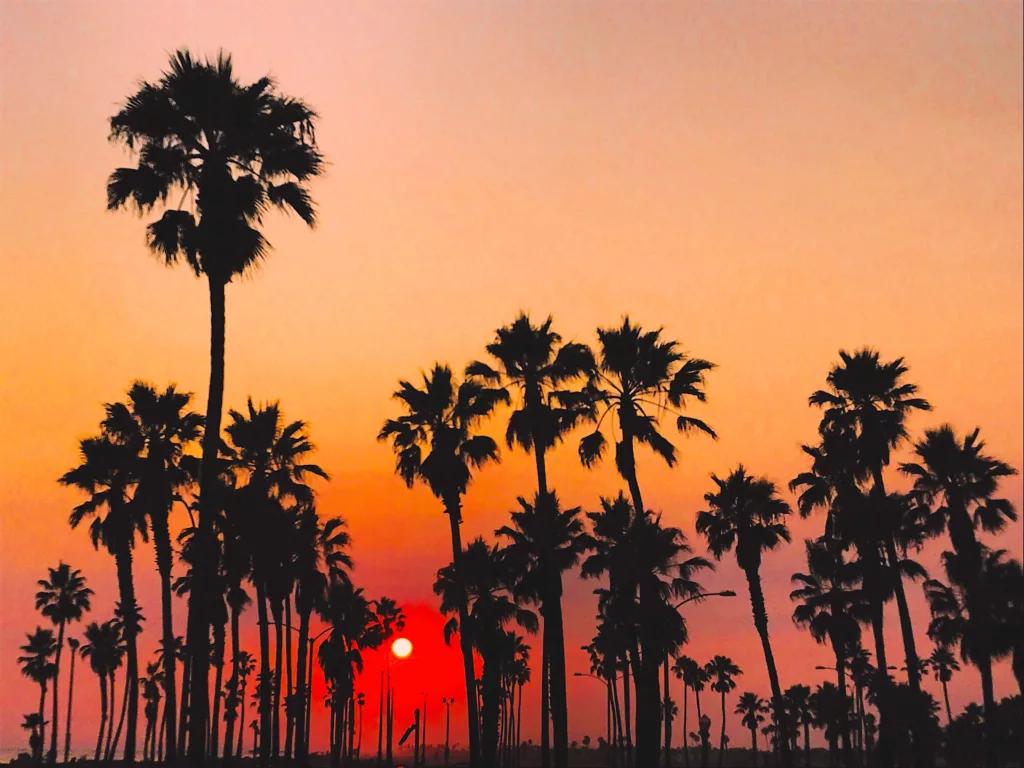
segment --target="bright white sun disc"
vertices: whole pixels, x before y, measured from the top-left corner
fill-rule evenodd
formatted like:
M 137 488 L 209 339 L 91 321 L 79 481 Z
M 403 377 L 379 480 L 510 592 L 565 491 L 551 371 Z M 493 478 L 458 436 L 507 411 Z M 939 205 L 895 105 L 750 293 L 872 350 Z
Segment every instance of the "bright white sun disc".
M 403 637 L 395 640 L 392 645 L 392 651 L 395 656 L 399 658 L 406 658 L 412 653 L 412 643 L 408 639 Z

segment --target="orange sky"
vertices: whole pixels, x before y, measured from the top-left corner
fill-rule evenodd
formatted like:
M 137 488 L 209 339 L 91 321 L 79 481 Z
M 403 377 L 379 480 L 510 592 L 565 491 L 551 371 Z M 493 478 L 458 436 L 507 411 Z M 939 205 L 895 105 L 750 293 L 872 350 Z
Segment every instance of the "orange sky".
M 812 439 L 818 415 L 805 405 L 841 348 L 871 343 L 888 356 L 904 355 L 936 412 L 913 421 L 914 430 L 949 419 L 962 429 L 980 425 L 993 453 L 1022 466 L 1022 12 L 1020 3 L 876 4 L 373 3 L 289 13 L 281 3 L 35 3 L 0 0 L 0 407 L 0 681 L 4 688 L 0 748 L 23 743 L 19 714 L 33 710 L 37 695 L 15 666 L 16 646 L 38 620 L 31 606 L 32 584 L 62 558 L 85 571 L 97 593 L 96 619 L 107 618 L 115 593 L 112 561 L 64 524 L 77 495 L 54 481 L 75 460 L 76 440 L 97 428 L 101 402 L 119 397 L 134 378 L 177 383 L 206 401 L 208 322 L 205 288 L 186 272 L 165 270 L 144 250 L 142 221 L 103 210 L 105 176 L 125 159 L 106 139 L 106 120 L 140 78 L 156 79 L 172 49 L 229 50 L 247 80 L 269 72 L 322 113 L 317 136 L 331 166 L 313 188 L 322 216 L 317 231 L 278 217 L 267 228 L 276 252 L 254 277 L 229 288 L 226 403 L 279 398 L 288 417 L 307 419 L 333 482 L 322 488 L 322 508 L 350 519 L 360 580 L 368 592 L 422 605 L 420 631 L 429 626 L 432 573 L 447 558 L 448 527 L 425 490 L 407 491 L 392 474 L 390 451 L 374 440 L 396 381 L 439 359 L 461 368 L 519 308 L 554 316 L 563 336 L 593 342 L 595 326 L 614 324 L 625 311 L 719 364 L 700 414 L 723 439 L 687 441 L 676 471 L 642 455 L 639 475 L 650 503 L 689 533 L 710 473 L 741 462 L 784 483 L 803 467 L 798 445 Z M 727 652 L 746 670 L 739 690 L 768 690 L 745 598 L 693 608 L 691 656 Z M 764 564 L 771 625 L 785 684 L 815 679 L 830 653 L 789 624 L 788 576 L 800 566 L 798 544 Z M 466 499 L 466 534 L 490 533 L 533 481 L 529 460 L 506 452 L 504 465 L 485 471 Z M 554 455 L 551 475 L 564 501 L 589 508 L 622 486 L 610 465 L 588 473 L 577 466 L 572 444 Z M 571 739 L 604 732 L 603 703 L 593 681 L 570 679 Z M 593 584 L 570 583 L 567 593 L 568 647 L 575 649 L 592 635 Z M 151 625 L 140 641 L 146 659 L 156 642 L 157 582 L 150 551 L 141 549 L 135 571 Z M 84 751 L 94 736 L 95 679 L 84 673 L 75 744 Z M 968 668 L 951 686 L 955 707 L 978 696 L 977 675 Z M 727 562 L 707 586 L 743 588 L 737 568 Z M 536 738 L 536 691 L 526 696 L 524 737 Z M 1021 553 L 1019 524 L 1002 543 Z M 922 646 L 926 607 L 914 598 Z M 326 721 L 319 719 L 313 747 L 325 745 Z M 571 649 L 569 670 L 584 668 L 583 654 Z M 1020 506 L 1021 480 L 1004 490 Z M 1013 688 L 1002 669 L 996 694 Z M 797 540 L 821 525 L 797 525 Z

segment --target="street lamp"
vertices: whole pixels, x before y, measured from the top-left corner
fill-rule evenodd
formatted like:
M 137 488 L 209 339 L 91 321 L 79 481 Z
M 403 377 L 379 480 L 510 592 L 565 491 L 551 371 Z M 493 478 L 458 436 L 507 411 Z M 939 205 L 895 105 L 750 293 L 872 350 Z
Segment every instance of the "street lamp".
M 442 703 L 446 708 L 445 731 L 445 740 L 444 759 L 446 768 L 449 763 L 449 759 L 450 751 L 449 747 L 450 727 L 450 709 L 455 700 L 454 697 L 442 697 Z

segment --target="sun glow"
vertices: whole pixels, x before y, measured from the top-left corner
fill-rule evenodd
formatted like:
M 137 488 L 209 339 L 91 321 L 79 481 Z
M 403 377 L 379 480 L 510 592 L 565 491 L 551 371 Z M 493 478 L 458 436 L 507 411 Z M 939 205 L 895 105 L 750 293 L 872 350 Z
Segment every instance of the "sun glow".
M 397 638 L 393 643 L 391 649 L 394 655 L 399 658 L 406 658 L 412 653 L 412 645 L 411 641 L 403 637 L 401 638 Z

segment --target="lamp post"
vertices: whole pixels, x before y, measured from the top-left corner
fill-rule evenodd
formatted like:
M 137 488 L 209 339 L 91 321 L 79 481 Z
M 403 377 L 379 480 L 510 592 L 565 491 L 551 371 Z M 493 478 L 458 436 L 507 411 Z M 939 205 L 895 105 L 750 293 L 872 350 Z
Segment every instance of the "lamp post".
M 612 722 L 613 724 L 612 711 L 613 701 L 611 688 L 612 682 L 620 678 L 616 675 L 610 681 L 603 678 L 589 673 L 574 672 L 573 677 L 588 677 L 597 680 L 605 685 L 607 697 L 606 714 L 606 742 L 609 752 L 608 762 L 611 766 L 615 765 L 615 757 L 616 753 L 613 745 Z
M 450 709 L 455 700 L 453 697 L 442 697 L 442 703 L 445 707 L 446 712 L 445 723 L 445 737 L 444 760 L 444 764 L 446 768 L 449 764 L 450 748 L 449 749 L 450 729 Z
M 663 674 L 664 691 L 663 702 L 663 713 L 665 740 L 664 746 L 665 752 L 665 758 L 664 763 L 667 768 L 671 765 L 671 731 L 673 718 L 671 711 L 669 663 L 670 655 L 666 649 Z M 721 591 L 695 594 L 677 603 L 673 608 L 677 611 L 683 606 L 690 602 L 701 601 L 714 597 L 736 597 L 736 592 L 732 590 L 723 590 Z M 686 736 L 684 732 L 684 749 L 686 749 Z

